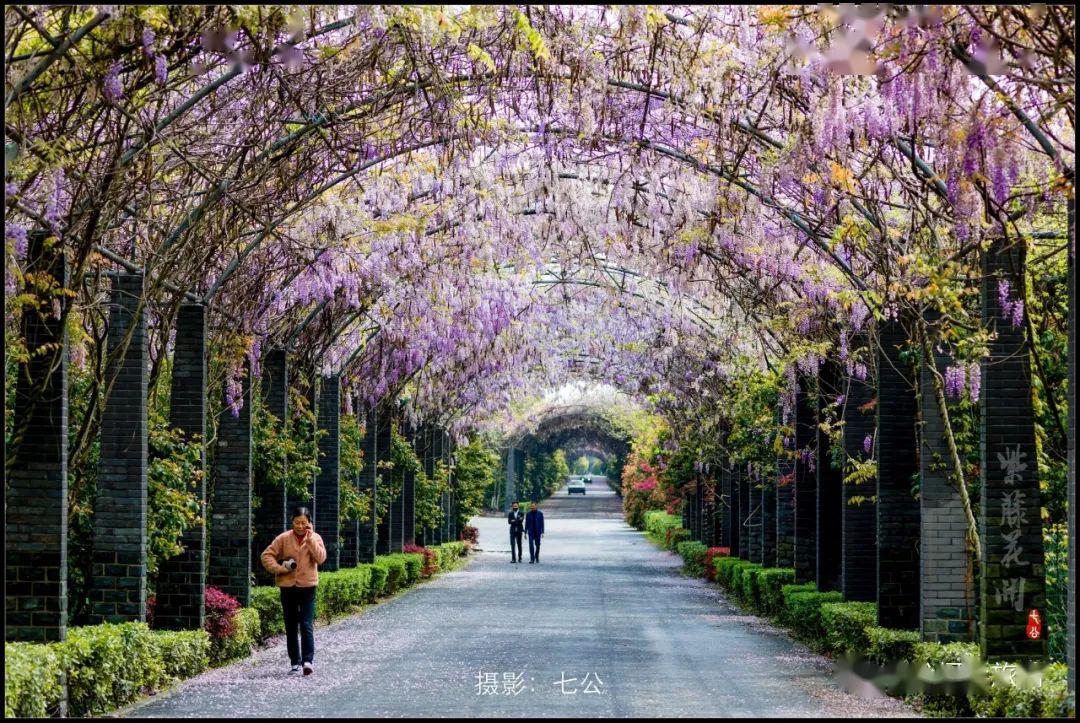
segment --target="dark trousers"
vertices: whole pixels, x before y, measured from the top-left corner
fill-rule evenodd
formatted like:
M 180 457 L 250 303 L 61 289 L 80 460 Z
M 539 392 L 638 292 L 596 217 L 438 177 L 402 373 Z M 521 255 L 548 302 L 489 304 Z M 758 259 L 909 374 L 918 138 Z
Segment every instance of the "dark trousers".
M 522 548 L 522 542 L 523 532 L 516 532 L 510 531 L 510 543 L 512 558 L 512 562 L 523 559 Z M 516 547 L 516 556 L 515 553 L 515 545 Z
M 313 662 L 314 650 L 314 622 L 316 591 L 317 586 L 310 587 L 281 587 L 280 591 L 285 627 L 288 655 L 292 665 L 299 665 L 303 662 Z
M 537 562 L 539 558 L 541 537 L 540 536 L 529 536 L 530 559 Z

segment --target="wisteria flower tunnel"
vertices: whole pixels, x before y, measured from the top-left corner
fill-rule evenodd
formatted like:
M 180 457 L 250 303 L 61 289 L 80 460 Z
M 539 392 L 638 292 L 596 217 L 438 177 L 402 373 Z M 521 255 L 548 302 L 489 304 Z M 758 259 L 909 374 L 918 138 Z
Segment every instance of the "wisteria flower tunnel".
M 1074 225 L 1075 21 L 1072 6 L 10 6 L 5 8 L 5 248 L 6 640 L 61 641 L 80 626 L 148 619 L 161 629 L 202 629 L 207 588 L 215 587 L 250 605 L 252 586 L 268 582 L 257 558 L 296 501 L 312 505 L 336 571 L 417 546 L 459 541 L 472 514 L 505 507 L 525 477 L 553 474 L 556 447 L 604 457 L 630 520 L 653 508 L 679 513 L 694 539 L 875 608 L 878 627 L 918 631 L 921 641 L 976 643 L 984 660 L 1067 664 L 1070 691 L 1074 673 L 1075 317 Z

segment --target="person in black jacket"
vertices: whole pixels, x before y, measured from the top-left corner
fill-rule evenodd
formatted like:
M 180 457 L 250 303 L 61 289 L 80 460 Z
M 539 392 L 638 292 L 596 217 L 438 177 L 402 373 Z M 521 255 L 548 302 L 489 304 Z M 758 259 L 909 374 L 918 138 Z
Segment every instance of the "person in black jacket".
M 544 532 L 544 519 L 542 511 L 539 510 L 535 501 L 530 504 L 530 511 L 526 514 L 525 527 L 529 538 L 530 558 L 530 563 L 539 563 L 539 558 L 540 546 L 541 538 Z
M 522 561 L 522 538 L 524 531 L 524 512 L 519 507 L 519 502 L 512 502 L 512 508 L 508 514 L 508 522 L 509 526 L 512 563 L 518 563 Z

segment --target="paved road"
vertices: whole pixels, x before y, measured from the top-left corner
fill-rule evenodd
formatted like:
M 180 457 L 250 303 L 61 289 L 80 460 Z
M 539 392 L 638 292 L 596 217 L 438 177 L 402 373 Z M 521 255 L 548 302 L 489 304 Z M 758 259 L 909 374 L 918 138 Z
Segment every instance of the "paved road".
M 498 517 L 475 518 L 482 550 L 467 567 L 440 577 L 355 617 L 317 629 L 316 674 L 306 679 L 287 676 L 287 660 L 281 643 L 237 664 L 199 676 L 170 692 L 123 711 L 124 715 L 166 717 L 261 717 L 456 716 L 469 717 L 604 716 L 761 716 L 911 715 L 910 709 L 892 699 L 865 700 L 843 693 L 832 678 L 830 661 L 808 652 L 754 617 L 741 615 L 725 602 L 712 584 L 680 576 L 678 558 L 659 550 L 617 517 L 618 499 L 600 479 L 582 495 L 567 496 L 565 489 L 544 503 L 546 528 L 541 564 L 510 564 L 506 519 Z

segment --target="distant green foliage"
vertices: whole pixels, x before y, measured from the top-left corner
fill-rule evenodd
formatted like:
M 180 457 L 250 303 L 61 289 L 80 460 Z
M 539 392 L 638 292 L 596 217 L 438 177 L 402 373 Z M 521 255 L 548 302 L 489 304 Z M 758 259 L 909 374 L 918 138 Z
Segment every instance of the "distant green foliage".
M 707 547 L 704 543 L 690 540 L 679 543 L 677 547 L 677 551 L 684 561 L 684 573 L 691 577 L 703 577 L 705 572 L 704 564 Z

